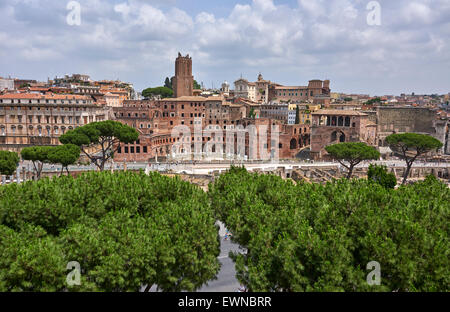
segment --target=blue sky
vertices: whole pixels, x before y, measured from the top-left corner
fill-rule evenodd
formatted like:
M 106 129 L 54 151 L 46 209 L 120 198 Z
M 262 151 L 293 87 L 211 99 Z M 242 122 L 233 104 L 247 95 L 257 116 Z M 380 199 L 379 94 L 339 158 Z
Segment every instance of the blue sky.
M 219 1 L 193 0 L 77 0 L 81 8 L 81 24 L 72 26 L 67 23 L 67 0 L 0 0 L 0 75 L 42 80 L 73 73 L 87 73 L 94 79 L 119 79 L 133 83 L 137 90 L 162 84 L 166 76 L 173 76 L 174 60 L 179 52 L 193 56 L 193 70 L 196 80 L 210 87 L 226 80 L 231 83 L 241 76 L 254 81 L 260 71 L 266 79 L 285 85 L 306 85 L 309 79 L 330 79 L 332 91 L 376 95 L 408 93 L 450 93 L 450 0 L 380 0 L 380 25 L 368 25 L 367 16 L 375 11 L 367 8 L 370 0 L 223 0 Z

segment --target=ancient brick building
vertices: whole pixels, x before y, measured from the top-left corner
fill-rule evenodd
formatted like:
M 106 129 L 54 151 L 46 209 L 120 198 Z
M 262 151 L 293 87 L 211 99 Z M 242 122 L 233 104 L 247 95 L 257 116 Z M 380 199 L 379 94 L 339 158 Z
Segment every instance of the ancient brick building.
M 325 159 L 327 154 L 325 150 L 326 146 L 333 144 L 345 142 L 365 142 L 370 145 L 376 145 L 376 124 L 368 120 L 368 115 L 357 111 L 343 110 L 320 110 L 313 113 L 313 118 L 311 130 L 311 156 L 315 159 Z
M 92 122 L 106 120 L 110 118 L 110 109 L 108 108 L 95 105 L 90 97 L 78 95 L 67 95 L 23 93 L 8 94 L 0 95 L 0 149 L 20 152 L 23 147 L 35 145 L 59 145 L 59 136 L 67 131 Z
M 144 161 L 173 159 L 185 155 L 194 160 L 215 154 L 219 159 L 239 155 L 242 159 L 293 158 L 304 148 L 309 144 L 309 125 L 288 125 L 272 118 L 261 118 L 261 109 L 259 104 L 240 99 L 234 99 L 233 103 L 229 102 L 222 96 L 203 97 L 199 96 L 192 96 L 192 60 L 189 56 L 183 57 L 179 54 L 176 60 L 174 84 L 175 97 L 153 101 L 125 101 L 123 107 L 114 107 L 114 117 L 118 120 L 135 128 L 139 133 L 139 140 L 131 144 L 122 144 L 115 156 L 115 161 Z M 258 136 L 252 136 L 255 128 Z M 279 149 L 276 156 L 275 148 Z M 261 76 L 259 82 L 264 82 Z
M 401 133 L 410 132 L 426 134 L 436 136 L 436 130 L 435 125 L 437 115 L 434 110 L 427 108 L 405 107 L 398 106 L 394 107 L 386 107 L 380 106 L 376 108 L 378 144 L 380 146 L 386 146 L 385 138 L 394 133 Z
M 175 63 L 175 75 L 173 80 L 173 84 L 174 96 L 175 98 L 183 96 L 193 96 L 193 81 L 194 79 L 192 73 L 192 59 L 188 54 L 185 58 L 179 53 Z

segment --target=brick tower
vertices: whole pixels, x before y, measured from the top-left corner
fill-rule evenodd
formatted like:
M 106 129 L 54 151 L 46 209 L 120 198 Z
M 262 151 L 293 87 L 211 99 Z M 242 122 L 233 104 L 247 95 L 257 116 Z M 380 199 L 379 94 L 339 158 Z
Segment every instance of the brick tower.
M 193 81 L 194 79 L 192 73 L 192 58 L 188 55 L 184 58 L 179 52 L 175 64 L 175 75 L 173 81 L 173 88 L 175 97 L 189 96 L 193 96 Z

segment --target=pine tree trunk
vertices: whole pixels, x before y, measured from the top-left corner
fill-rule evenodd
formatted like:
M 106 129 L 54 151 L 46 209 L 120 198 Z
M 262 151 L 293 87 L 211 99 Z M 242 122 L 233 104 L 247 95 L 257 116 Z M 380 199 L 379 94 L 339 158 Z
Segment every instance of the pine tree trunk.
M 347 177 L 347 179 L 351 179 L 353 171 L 353 165 L 350 165 L 349 170 Z
M 412 164 L 407 164 L 407 167 L 405 173 L 403 177 L 402 185 L 405 185 L 407 181 L 408 175 L 409 177 L 410 170 L 412 166 Z

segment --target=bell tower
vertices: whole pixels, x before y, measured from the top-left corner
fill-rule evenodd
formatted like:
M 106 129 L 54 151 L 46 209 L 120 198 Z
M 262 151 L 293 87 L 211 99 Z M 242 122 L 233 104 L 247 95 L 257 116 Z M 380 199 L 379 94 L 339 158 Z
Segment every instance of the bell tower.
M 193 96 L 193 82 L 194 78 L 192 74 L 192 58 L 188 55 L 184 57 L 179 53 L 175 63 L 175 74 L 173 83 L 174 97 Z

